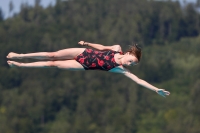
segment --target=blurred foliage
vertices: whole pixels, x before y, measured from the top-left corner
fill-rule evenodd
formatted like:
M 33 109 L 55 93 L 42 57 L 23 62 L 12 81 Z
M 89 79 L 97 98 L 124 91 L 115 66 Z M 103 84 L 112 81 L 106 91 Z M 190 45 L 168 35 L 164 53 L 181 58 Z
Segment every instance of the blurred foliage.
M 0 10 L 0 77 L 0 132 L 5 133 L 64 133 L 68 132 L 73 133 L 117 133 L 169 133 L 173 132 L 178 133 L 200 133 L 199 99 L 200 89 L 200 44 L 200 15 L 191 4 L 181 8 L 179 3 L 170 1 L 166 2 L 145 0 L 105 0 L 101 1 L 87 0 L 71 0 L 65 1 L 57 0 L 55 6 L 50 5 L 45 10 L 40 4 L 41 0 L 35 0 L 35 6 L 30 6 L 26 3 L 22 3 L 20 13 L 16 14 L 12 17 L 4 20 L 2 11 Z M 77 42 L 81 40 L 99 43 L 106 45 L 120 44 L 125 50 L 133 41 L 143 45 L 143 53 L 142 60 L 140 64 L 130 69 L 134 74 L 160 88 L 164 88 L 170 91 L 171 95 L 165 99 L 150 91 L 138 85 L 122 75 L 109 73 L 98 71 L 76 72 L 52 69 L 9 68 L 6 62 L 6 55 L 11 51 L 19 53 L 25 53 L 43 51 L 56 51 L 60 49 L 72 47 L 78 47 Z M 23 62 L 35 61 L 26 59 Z

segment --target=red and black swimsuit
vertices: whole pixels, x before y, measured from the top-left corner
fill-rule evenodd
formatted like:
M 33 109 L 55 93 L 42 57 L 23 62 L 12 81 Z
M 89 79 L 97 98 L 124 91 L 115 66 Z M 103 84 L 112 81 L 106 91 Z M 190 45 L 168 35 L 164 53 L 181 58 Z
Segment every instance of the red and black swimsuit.
M 121 52 L 111 51 L 113 50 L 103 51 L 99 51 L 91 49 L 85 49 L 85 51 L 81 54 L 76 57 L 75 60 L 81 64 L 84 68 L 86 70 L 101 70 L 108 71 L 115 67 L 120 65 L 115 62 L 114 56 L 116 53 L 120 53 Z

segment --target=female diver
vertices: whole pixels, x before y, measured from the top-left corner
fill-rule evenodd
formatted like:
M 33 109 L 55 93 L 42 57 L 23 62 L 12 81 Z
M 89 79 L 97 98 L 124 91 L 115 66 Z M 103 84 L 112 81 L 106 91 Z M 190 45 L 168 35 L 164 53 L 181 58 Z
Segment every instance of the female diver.
M 7 60 L 9 61 L 7 61 L 10 67 L 30 67 L 34 68 L 47 67 L 54 67 L 62 69 L 73 70 L 102 70 L 110 72 L 119 73 L 120 73 L 126 76 L 134 81 L 138 84 L 143 86 L 151 90 L 156 92 L 160 95 L 164 97 L 170 94 L 170 92 L 163 90 L 165 89 L 160 89 L 152 85 L 141 79 L 140 79 L 129 71 L 126 67 L 127 66 L 133 66 L 139 63 L 141 56 L 141 49 L 137 46 L 139 45 L 135 44 L 132 46 L 130 48 L 127 52 L 123 54 L 120 45 L 106 46 L 100 44 L 96 44 L 83 41 L 81 41 L 77 43 L 83 46 L 88 46 L 93 48 L 97 50 L 95 50 L 88 48 L 70 48 L 61 50 L 54 52 L 42 52 L 22 54 L 19 54 L 11 52 L 8 54 L 7 58 L 12 59 L 32 58 L 33 59 L 46 60 L 48 61 L 44 61 L 29 63 L 21 63 L 14 61 Z

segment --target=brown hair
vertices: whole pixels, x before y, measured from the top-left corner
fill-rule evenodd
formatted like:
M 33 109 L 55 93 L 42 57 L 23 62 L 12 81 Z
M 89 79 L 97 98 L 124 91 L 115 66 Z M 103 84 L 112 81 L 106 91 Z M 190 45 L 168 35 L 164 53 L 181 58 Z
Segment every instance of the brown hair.
M 128 52 L 133 55 L 138 59 L 138 63 L 140 61 L 142 54 L 141 46 L 140 48 L 138 45 L 139 44 L 132 44 L 134 45 L 130 45 L 129 49 L 125 52 L 127 53 Z

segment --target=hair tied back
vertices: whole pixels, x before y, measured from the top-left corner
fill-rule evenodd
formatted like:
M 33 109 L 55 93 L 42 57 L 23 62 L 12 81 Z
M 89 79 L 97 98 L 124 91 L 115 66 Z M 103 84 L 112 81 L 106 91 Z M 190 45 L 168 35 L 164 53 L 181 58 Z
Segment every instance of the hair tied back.
M 134 45 L 140 52 L 142 50 L 141 46 L 140 46 L 136 43 L 134 43 Z

